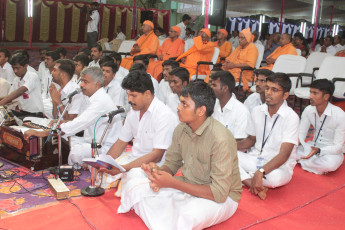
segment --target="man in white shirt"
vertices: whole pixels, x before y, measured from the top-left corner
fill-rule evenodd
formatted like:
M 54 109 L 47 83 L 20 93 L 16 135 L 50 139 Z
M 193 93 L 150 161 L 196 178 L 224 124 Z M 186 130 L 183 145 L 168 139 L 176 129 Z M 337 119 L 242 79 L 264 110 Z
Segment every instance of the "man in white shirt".
M 317 174 L 325 174 L 336 170 L 340 167 L 344 160 L 345 126 L 345 112 L 340 108 L 329 103 L 334 91 L 334 85 L 330 80 L 325 79 L 314 80 L 310 87 L 310 105 L 306 107 L 302 114 L 299 132 L 299 140 L 301 145 L 298 149 L 298 154 L 299 162 L 304 170 Z M 315 131 L 313 136 L 313 140 L 306 143 L 305 140 L 311 124 Z
M 73 59 L 75 66 L 75 71 L 72 80 L 78 84 L 79 85 L 80 85 L 81 79 L 80 75 L 83 69 L 87 68 L 90 60 L 89 61 L 89 57 L 85 54 L 81 53 L 83 54 L 80 54 L 76 55 Z
M 42 94 L 42 98 L 44 99 L 48 99 L 50 98 L 49 89 L 50 85 L 52 82 L 52 74 L 51 74 L 57 61 L 60 57 L 58 53 L 54 51 L 48 51 L 46 54 L 44 62 L 45 64 L 46 69 L 44 73 L 43 71 L 41 76 L 42 88 L 41 87 Z
M 253 109 L 251 116 L 251 121 L 247 127 L 248 138 L 237 142 L 237 146 L 238 150 L 243 149 L 249 149 L 247 153 L 238 151 L 239 165 L 242 183 L 246 185 L 254 195 L 258 195 L 261 199 L 265 199 L 268 188 L 273 188 L 285 185 L 291 180 L 293 174 L 293 170 L 296 163 L 296 150 L 295 146 L 298 145 L 298 132 L 299 120 L 298 116 L 287 104 L 285 100 L 288 98 L 291 87 L 291 82 L 288 76 L 283 73 L 275 73 L 267 78 L 265 91 L 266 103 Z
M 41 62 L 38 68 L 38 76 L 41 82 L 42 85 L 42 75 L 43 75 L 48 71 L 45 64 L 45 57 L 47 52 L 51 50 L 50 49 L 49 47 L 40 47 L 39 51 L 40 55 Z
M 122 81 L 118 81 L 116 78 L 117 66 L 114 62 L 104 62 L 106 63 L 102 63 L 102 69 L 104 77 L 104 88 L 107 93 L 111 98 L 116 106 L 121 107 L 125 106 L 124 102 L 120 99 L 124 98 L 125 91 L 121 86 Z
M 87 7 L 86 18 L 87 23 L 88 21 L 87 28 L 87 39 L 88 47 L 90 50 L 92 46 L 97 43 L 98 33 L 98 28 L 99 18 L 100 18 L 98 10 L 99 5 L 97 2 L 93 2 Z
M 74 72 L 75 68 L 73 61 L 66 59 L 58 59 L 56 63 L 52 72 L 53 82 L 57 83 L 60 86 L 61 90 L 57 90 L 56 86 L 53 84 L 51 84 L 49 89 L 52 101 L 53 107 L 52 114 L 54 118 L 57 117 L 57 113 L 62 114 L 68 101 L 69 100 L 61 101 L 65 98 L 79 87 L 78 84 L 71 80 Z M 78 116 L 81 112 L 82 106 L 86 103 L 84 98 L 85 96 L 81 94 L 76 94 L 78 95 L 74 95 L 69 106 L 68 107 L 66 112 L 64 115 L 63 119 L 69 121 L 67 120 L 72 120 Z
M 167 99 L 170 94 L 172 94 L 171 87 L 170 89 L 169 82 L 169 72 L 173 70 L 175 68 L 179 67 L 179 63 L 177 61 L 171 60 L 167 60 L 162 63 L 163 69 L 162 76 L 163 74 L 162 79 L 159 84 L 159 93 L 160 91 L 159 99 L 165 104 L 167 103 Z
M 108 56 L 112 57 L 114 61 L 117 65 L 118 67 L 118 71 L 116 73 L 116 79 L 122 82 L 123 79 L 128 75 L 129 71 L 121 66 L 120 65 L 122 60 L 122 56 L 119 54 L 115 52 L 113 52 L 108 55 Z
M 341 37 L 339 35 L 335 35 L 334 38 L 334 47 L 336 50 L 336 52 L 338 52 L 345 49 L 345 47 L 341 45 Z
M 328 35 L 324 40 L 324 45 L 319 48 L 320 49 L 315 49 L 316 52 L 323 52 L 328 53 L 332 55 L 335 55 L 337 51 L 336 50 L 334 46 L 332 45 L 334 40 L 332 36 Z
M 14 51 L 13 54 L 14 55 L 18 53 L 20 53 L 24 55 L 24 57 L 25 55 L 27 59 L 30 60 L 29 54 L 27 50 L 23 49 L 21 49 Z M 38 74 L 36 70 L 36 69 L 29 65 L 28 64 L 27 69 L 29 72 L 33 72 L 37 74 Z
M 59 47 L 55 50 L 58 54 L 59 52 L 60 58 L 61 59 L 66 59 L 67 57 L 67 52 L 66 48 L 62 47 Z
M 135 69 L 141 69 L 143 68 L 139 65 L 134 65 L 135 64 L 140 64 L 144 65 L 144 69 L 147 73 L 147 69 L 149 63 L 149 59 L 148 59 L 147 55 L 138 55 L 133 58 L 133 69 L 132 66 L 129 71 L 130 72 Z M 159 85 L 158 81 L 154 78 L 148 73 L 147 74 L 149 75 L 151 79 L 154 87 L 155 95 L 158 99 L 160 96 L 159 89 Z
M 91 51 L 91 58 L 93 60 L 89 63 L 89 67 L 94 67 L 92 66 L 100 67 L 99 62 L 99 61 L 102 57 L 103 53 L 102 51 L 102 47 L 98 44 L 94 44 L 93 46 L 92 44 Z
M 274 73 L 270 70 L 266 69 L 257 69 L 253 71 L 255 72 L 253 73 L 257 74 L 257 78 L 255 82 L 256 86 L 256 92 L 255 92 L 248 96 L 246 100 L 245 99 L 244 104 L 248 109 L 250 113 L 251 113 L 253 109 L 254 108 L 265 103 L 265 91 L 266 81 L 267 77 Z
M 179 101 L 181 91 L 183 88 L 189 84 L 189 73 L 187 69 L 182 67 L 178 67 L 176 68 L 175 68 L 169 72 L 169 85 L 171 89 L 172 93 L 168 94 L 166 105 L 173 111 L 171 112 L 177 113 L 177 108 L 180 103 L 180 99 Z
M 3 70 L 1 73 L 0 77 L 6 80 L 11 84 L 15 77 L 15 75 L 11 66 L 8 62 L 8 61 L 10 57 L 10 53 L 7 49 L 1 48 L 0 49 L 0 69 Z
M 117 29 L 117 35 L 115 39 L 119 39 L 123 41 L 126 40 L 126 36 L 125 35 L 122 31 L 122 30 L 121 26 L 118 26 Z
M 211 80 L 211 87 L 214 91 L 217 99 L 215 105 L 214 110 L 213 117 L 224 125 L 228 129 L 230 130 L 236 140 L 243 139 L 247 137 L 246 129 L 249 118 L 250 120 L 250 115 L 248 109 L 239 101 L 235 97 L 233 93 L 235 86 L 235 79 L 229 71 L 218 71 L 210 76 Z
M 80 86 L 84 95 L 89 96 L 89 102 L 84 111 L 71 121 L 65 122 L 60 125 L 60 127 L 62 134 L 68 137 L 73 136 L 77 133 L 84 130 L 84 138 L 73 138 L 71 141 L 71 148 L 67 163 L 71 165 L 78 164 L 82 164 L 82 159 L 91 157 L 91 146 L 92 140 L 97 143 L 99 142 L 108 122 L 108 118 L 103 118 L 99 119 L 101 116 L 116 109 L 109 95 L 105 91 L 103 87 L 103 75 L 101 69 L 97 67 L 90 67 L 83 70 L 80 77 L 82 78 Z M 120 116 L 116 114 L 101 144 L 102 148 L 98 149 L 98 154 L 105 154 L 118 138 L 122 126 L 122 122 Z M 40 137 L 49 135 L 49 131 L 40 131 L 30 130 L 25 132 L 24 136 L 27 140 L 31 136 L 36 136 Z
M 232 43 L 232 47 L 235 48 L 237 48 L 239 45 L 239 32 L 238 30 L 234 30 L 232 33 L 232 36 L 229 41 L 230 42 Z
M 11 84 L 5 79 L 0 77 L 0 98 L 6 97 L 8 94 L 11 87 Z M 5 71 L 2 69 L 0 69 L 0 75 Z
M 143 163 L 156 162 L 164 163 L 164 156 L 166 149 L 170 146 L 173 132 L 178 122 L 176 114 L 175 114 L 155 96 L 152 81 L 147 77 L 147 73 L 143 71 L 134 71 L 129 73 L 127 77 L 122 81 L 122 86 L 126 91 L 128 95 L 128 101 L 132 108 L 128 113 L 119 138 L 111 148 L 108 153 L 122 165 L 128 171 L 134 168 L 140 167 Z M 108 187 L 113 182 L 121 177 L 120 172 L 117 168 L 113 167 L 111 170 L 101 169 L 101 172 L 105 172 L 110 175 L 103 176 L 103 187 Z M 123 153 L 128 143 L 133 140 L 132 152 Z
M 21 109 L 21 114 L 25 115 L 38 116 L 43 116 L 43 105 L 41 95 L 41 87 L 40 82 L 36 73 L 28 71 L 27 68 L 29 61 L 27 57 L 20 53 L 16 53 L 18 54 L 13 55 L 10 61 L 14 72 L 17 77 L 13 81 L 11 89 L 9 95 L 4 98 L 0 101 L 0 105 L 5 105 L 14 101 L 18 101 L 20 105 Z
M 189 24 L 191 20 L 191 18 L 188 14 L 184 14 L 182 18 L 182 22 L 181 22 L 175 26 L 178 26 L 181 30 L 181 32 L 179 38 L 184 39 L 185 37 L 186 32 L 186 28 Z

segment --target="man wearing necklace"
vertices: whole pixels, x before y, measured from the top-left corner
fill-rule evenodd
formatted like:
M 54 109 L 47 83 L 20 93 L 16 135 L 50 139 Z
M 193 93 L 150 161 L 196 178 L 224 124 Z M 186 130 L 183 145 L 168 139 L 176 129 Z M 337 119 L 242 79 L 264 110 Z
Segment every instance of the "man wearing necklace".
M 265 199 L 268 188 L 273 188 L 285 185 L 291 180 L 293 174 L 293 170 L 296 163 L 295 155 L 296 151 L 295 145 L 298 145 L 298 132 L 299 120 L 298 116 L 287 104 L 285 100 L 288 98 L 291 86 L 291 82 L 288 76 L 283 73 L 276 73 L 269 76 L 266 81 L 265 92 L 265 99 L 266 103 L 253 109 L 251 115 L 251 121 L 247 126 L 247 130 L 248 138 L 237 142 L 237 146 L 238 150 L 242 149 L 248 149 L 247 153 L 238 151 L 239 165 L 242 183 L 246 185 L 254 195 L 258 195 L 261 199 Z
M 325 174 L 337 170 L 343 162 L 344 158 L 345 128 L 345 114 L 343 110 L 336 106 L 332 105 L 329 101 L 333 94 L 335 88 L 333 83 L 326 79 L 320 79 L 313 82 L 310 87 L 310 105 L 306 108 L 302 114 L 299 135 L 299 140 L 301 145 L 298 149 L 298 154 L 299 162 L 304 170 L 317 174 Z M 315 130 L 313 140 L 306 143 L 305 139 L 309 129 L 311 124 Z

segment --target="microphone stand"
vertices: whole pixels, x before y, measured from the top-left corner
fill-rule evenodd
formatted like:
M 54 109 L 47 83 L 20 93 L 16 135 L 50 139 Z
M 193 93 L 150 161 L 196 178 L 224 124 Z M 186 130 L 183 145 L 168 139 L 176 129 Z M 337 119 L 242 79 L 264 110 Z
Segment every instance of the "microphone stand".
M 95 186 L 95 169 L 96 168 L 92 167 L 91 172 L 91 185 L 87 187 L 81 189 L 81 194 L 85 196 L 87 196 L 94 197 L 103 195 L 105 192 L 105 190 L 101 187 L 99 187 Z M 102 147 L 101 144 L 106 134 L 109 127 L 112 122 L 113 118 L 116 115 L 110 115 L 108 121 L 108 123 L 98 143 L 96 143 L 92 142 L 91 146 L 92 150 L 92 158 L 95 158 L 96 155 L 98 155 L 98 149 Z

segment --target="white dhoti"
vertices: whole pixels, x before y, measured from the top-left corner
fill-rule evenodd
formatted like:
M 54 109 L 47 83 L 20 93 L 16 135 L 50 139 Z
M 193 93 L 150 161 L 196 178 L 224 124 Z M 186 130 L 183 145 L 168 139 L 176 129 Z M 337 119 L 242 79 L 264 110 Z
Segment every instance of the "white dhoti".
M 125 213 L 133 209 L 134 209 L 137 215 L 139 215 L 149 229 L 163 229 L 167 230 L 184 229 L 203 229 L 222 222 L 231 217 L 237 209 L 238 203 L 228 197 L 224 203 L 217 203 L 207 199 L 195 197 L 193 196 L 178 190 L 167 188 L 163 188 L 158 192 L 153 192 L 149 186 L 149 181 L 147 176 L 144 171 L 139 168 L 135 168 L 123 175 L 122 180 L 123 187 L 121 195 L 121 204 L 118 209 L 118 213 Z
M 53 107 L 52 100 L 49 98 L 44 98 L 43 101 L 44 110 L 44 114 L 47 118 L 51 119 L 55 119 L 55 117 L 53 117 Z M 61 113 L 63 112 L 62 110 Z
M 292 160 L 288 160 L 287 162 L 278 168 L 265 175 L 266 179 L 263 179 L 263 186 L 270 188 L 274 188 L 282 186 L 288 184 L 292 178 L 293 172 L 294 167 L 296 163 L 291 161 Z M 239 166 L 240 172 L 241 181 L 252 178 L 257 169 L 256 162 L 257 164 L 257 156 L 252 155 L 244 153 L 240 151 L 238 151 Z
M 85 158 L 89 158 L 92 157 L 92 153 L 91 144 L 86 142 L 84 138 L 84 137 L 71 136 L 71 145 L 70 152 L 68 158 L 68 164 L 70 165 L 79 164 L 79 165 L 83 164 L 82 160 Z M 111 146 L 106 145 L 102 145 L 102 148 L 98 149 L 98 154 L 105 154 L 107 153 Z
M 335 171 L 340 167 L 344 160 L 344 155 L 342 154 L 333 154 L 319 155 L 315 155 L 311 157 L 308 159 L 301 159 L 299 158 L 307 156 L 310 152 L 311 150 L 310 146 L 312 145 L 308 143 L 303 147 L 301 144 L 298 149 L 298 161 L 301 165 L 302 168 L 307 171 L 317 174 L 325 174 L 329 172 Z

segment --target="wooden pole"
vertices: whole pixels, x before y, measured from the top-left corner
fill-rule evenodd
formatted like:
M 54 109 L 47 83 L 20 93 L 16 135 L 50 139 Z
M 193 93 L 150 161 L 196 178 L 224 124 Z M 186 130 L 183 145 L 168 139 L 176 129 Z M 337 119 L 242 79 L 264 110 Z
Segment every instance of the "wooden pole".
M 330 26 L 329 30 L 328 35 L 330 35 L 332 30 L 332 25 L 334 10 L 334 5 L 332 5 L 330 19 Z
M 315 50 L 316 40 L 317 32 L 318 20 L 319 6 L 320 0 L 317 0 L 317 3 L 315 15 L 315 20 L 314 24 L 313 39 L 312 49 L 313 51 Z
M 206 4 L 205 11 L 205 26 L 204 24 L 205 28 L 208 28 L 209 20 L 209 14 L 208 16 L 209 8 L 209 0 L 206 0 L 205 3 Z
M 284 6 L 285 0 L 282 0 L 281 12 L 280 23 L 280 31 L 279 29 L 280 33 L 282 33 L 282 24 L 283 18 Z

